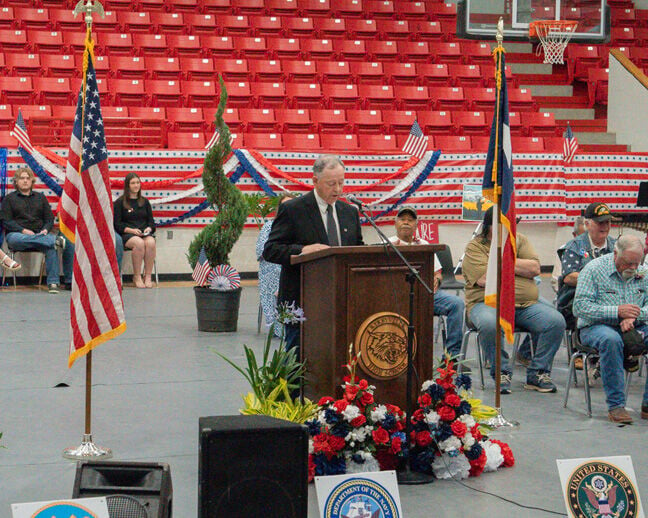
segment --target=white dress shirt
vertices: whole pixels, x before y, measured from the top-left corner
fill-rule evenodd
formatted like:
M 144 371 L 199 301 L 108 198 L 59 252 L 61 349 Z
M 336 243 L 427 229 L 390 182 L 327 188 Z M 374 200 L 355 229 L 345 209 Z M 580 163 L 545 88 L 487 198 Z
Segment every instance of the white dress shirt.
M 320 212 L 325 230 L 327 230 L 327 209 L 329 204 L 319 196 L 316 190 L 313 190 Z M 338 237 L 338 243 L 342 246 L 341 237 L 339 223 L 336 209 L 333 203 L 333 211 L 332 211 Z

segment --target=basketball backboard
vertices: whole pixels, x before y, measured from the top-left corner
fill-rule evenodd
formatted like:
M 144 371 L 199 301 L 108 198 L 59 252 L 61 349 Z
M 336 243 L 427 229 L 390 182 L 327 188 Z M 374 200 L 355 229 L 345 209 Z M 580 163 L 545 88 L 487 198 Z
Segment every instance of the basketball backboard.
M 582 43 L 602 43 L 608 40 L 610 31 L 609 10 L 605 0 L 459 0 L 457 7 L 457 35 L 462 38 L 477 39 L 494 39 L 498 20 L 502 16 L 504 23 L 504 41 L 529 41 L 529 22 L 540 20 L 573 20 L 579 23 L 571 41 Z

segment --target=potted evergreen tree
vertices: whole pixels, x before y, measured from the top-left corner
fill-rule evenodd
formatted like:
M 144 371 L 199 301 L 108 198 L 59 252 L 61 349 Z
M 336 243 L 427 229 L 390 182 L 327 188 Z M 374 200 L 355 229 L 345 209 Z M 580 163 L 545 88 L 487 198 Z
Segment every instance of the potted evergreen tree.
M 235 270 L 229 265 L 229 255 L 234 245 L 241 235 L 248 213 L 248 205 L 241 191 L 226 177 L 223 167 L 231 152 L 229 129 L 223 119 L 223 115 L 227 99 L 227 93 L 221 76 L 220 81 L 221 92 L 219 104 L 215 117 L 215 126 L 220 138 L 208 151 L 205 158 L 202 177 L 206 198 L 216 213 L 214 221 L 203 228 L 195 237 L 189 247 L 187 258 L 192 268 L 196 271 L 196 263 L 208 262 L 209 275 L 198 275 L 197 284 L 194 288 L 199 331 L 226 332 L 236 331 L 241 293 L 240 278 Z

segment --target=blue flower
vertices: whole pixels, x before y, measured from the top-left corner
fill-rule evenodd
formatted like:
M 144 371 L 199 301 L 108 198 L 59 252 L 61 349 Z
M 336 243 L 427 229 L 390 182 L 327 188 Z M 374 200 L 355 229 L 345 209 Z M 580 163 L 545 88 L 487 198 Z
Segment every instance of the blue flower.
M 429 425 L 424 421 L 419 421 L 413 425 L 414 430 L 417 432 L 423 431 L 427 431 L 429 429 Z
M 346 464 L 343 458 L 334 457 L 329 460 L 327 459 L 325 454 L 319 453 L 312 456 L 315 464 L 315 475 L 327 475 L 344 474 L 346 471 Z
M 325 410 L 325 419 L 328 424 L 332 426 L 340 422 L 341 418 L 337 411 L 329 408 Z
M 464 400 L 463 400 L 457 409 L 457 414 L 458 416 L 471 413 L 472 408 L 469 402 Z
M 389 431 L 390 430 L 394 428 L 396 424 L 396 420 L 394 416 L 390 414 L 388 414 L 383 420 L 381 424 L 383 428 L 384 428 Z
M 475 460 L 481 456 L 483 449 L 478 443 L 476 443 L 469 449 L 471 450 L 465 450 L 464 452 L 468 460 L 471 461 Z
M 413 471 L 421 472 L 429 474 L 432 474 L 432 463 L 434 459 L 434 455 L 432 451 L 428 449 L 426 449 L 419 452 L 411 458 L 411 467 Z
M 469 391 L 472 385 L 472 381 L 469 375 L 465 374 L 461 374 L 456 377 L 455 381 L 457 388 L 465 387 L 464 388 Z
M 433 400 L 437 401 L 442 399 L 445 395 L 445 389 L 444 389 L 439 385 L 435 383 L 430 386 L 429 390 L 428 391 Z
M 351 427 L 348 423 L 344 422 L 340 422 L 335 425 L 331 427 L 331 433 L 332 435 L 344 438 L 351 431 Z
M 359 464 L 363 464 L 365 461 L 365 460 L 360 454 L 356 453 L 353 456 L 352 454 L 352 459 L 355 463 Z
M 453 435 L 452 429 L 448 423 L 444 422 L 439 424 L 437 429 L 435 433 L 437 439 L 437 443 L 447 439 Z

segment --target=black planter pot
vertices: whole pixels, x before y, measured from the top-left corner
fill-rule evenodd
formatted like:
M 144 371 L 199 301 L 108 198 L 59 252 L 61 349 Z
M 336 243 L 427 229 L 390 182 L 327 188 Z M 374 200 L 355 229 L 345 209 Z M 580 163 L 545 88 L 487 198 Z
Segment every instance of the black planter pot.
M 198 326 L 199 331 L 214 332 L 235 332 L 237 329 L 237 325 L 240 303 L 240 299 L 242 288 L 229 291 L 219 291 L 209 288 L 195 286 L 194 290 L 196 302 Z

